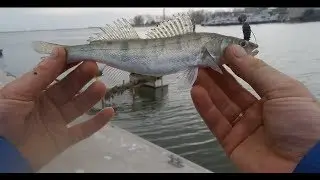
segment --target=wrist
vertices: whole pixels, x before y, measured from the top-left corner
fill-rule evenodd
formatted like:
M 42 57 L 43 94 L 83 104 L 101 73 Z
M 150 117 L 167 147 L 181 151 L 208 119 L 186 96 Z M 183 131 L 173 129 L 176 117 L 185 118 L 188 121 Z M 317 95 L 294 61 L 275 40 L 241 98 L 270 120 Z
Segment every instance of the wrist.
M 320 142 L 318 142 L 318 143 L 314 145 L 300 161 L 295 167 L 293 171 L 293 173 L 319 173 L 320 171 Z
M 0 137 L 0 171 L 4 173 L 29 173 L 33 172 L 33 171 L 29 163 L 21 154 L 16 147 L 3 137 Z

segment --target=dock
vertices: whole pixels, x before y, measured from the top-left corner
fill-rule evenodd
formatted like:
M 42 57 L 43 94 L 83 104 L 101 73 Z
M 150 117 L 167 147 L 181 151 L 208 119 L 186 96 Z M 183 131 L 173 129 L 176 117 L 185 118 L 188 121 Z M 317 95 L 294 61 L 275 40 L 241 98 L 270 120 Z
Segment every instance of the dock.
M 160 99 L 167 94 L 169 85 L 163 83 L 163 77 L 158 77 L 148 76 L 132 73 L 130 73 L 129 78 L 129 82 L 133 82 L 138 80 L 141 79 L 149 80 L 145 83 L 144 83 L 141 85 L 132 89 L 133 98 L 137 95 L 138 95 L 143 98 L 154 99 Z
M 164 84 L 163 81 L 162 77 L 158 77 L 148 76 L 132 73 L 130 73 L 129 77 L 129 81 L 134 81 L 138 79 L 149 79 L 149 81 L 143 84 L 143 86 L 147 86 L 153 88 L 161 88 L 169 86 L 167 85 L 169 84 Z
M 212 172 L 192 162 L 166 150 L 112 124 L 110 121 L 109 124 L 93 135 L 70 148 L 61 154 L 38 172 L 42 173 L 212 173 Z M 87 115 L 84 115 L 77 119 L 77 123 L 81 122 L 91 117 Z

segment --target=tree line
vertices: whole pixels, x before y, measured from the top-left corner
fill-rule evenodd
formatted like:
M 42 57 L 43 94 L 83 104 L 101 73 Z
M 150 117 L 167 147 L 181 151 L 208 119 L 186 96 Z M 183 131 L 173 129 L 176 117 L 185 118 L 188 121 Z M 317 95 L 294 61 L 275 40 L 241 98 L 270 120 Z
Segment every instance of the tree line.
M 265 8 L 235 8 L 230 11 L 225 11 L 221 10 L 217 11 L 194 10 L 189 10 L 188 12 L 190 16 L 193 23 L 198 25 L 202 23 L 208 19 L 213 19 L 216 17 L 227 16 L 231 15 L 235 16 L 239 16 L 240 14 L 256 12 L 264 10 L 269 8 L 263 7 Z M 135 26 L 153 26 L 159 24 L 162 19 L 163 18 L 157 18 L 153 17 L 150 15 L 136 15 L 132 20 L 132 25 Z M 276 12 L 286 12 L 287 8 L 274 8 L 275 13 Z M 168 17 L 165 19 L 169 19 L 172 17 Z

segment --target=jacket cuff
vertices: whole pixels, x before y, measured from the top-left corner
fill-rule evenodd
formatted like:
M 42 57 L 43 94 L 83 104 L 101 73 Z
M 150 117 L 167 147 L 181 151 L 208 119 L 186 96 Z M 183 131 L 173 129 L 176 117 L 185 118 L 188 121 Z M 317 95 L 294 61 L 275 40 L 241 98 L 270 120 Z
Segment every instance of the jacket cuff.
M 318 142 L 315 146 L 311 148 L 309 152 L 303 157 L 294 170 L 293 173 L 319 173 L 320 171 L 320 142 Z
M 24 159 L 20 153 L 13 144 L 12 144 L 4 138 L 2 137 L 0 137 L 0 173 L 32 173 L 33 171 L 29 163 L 26 159 Z

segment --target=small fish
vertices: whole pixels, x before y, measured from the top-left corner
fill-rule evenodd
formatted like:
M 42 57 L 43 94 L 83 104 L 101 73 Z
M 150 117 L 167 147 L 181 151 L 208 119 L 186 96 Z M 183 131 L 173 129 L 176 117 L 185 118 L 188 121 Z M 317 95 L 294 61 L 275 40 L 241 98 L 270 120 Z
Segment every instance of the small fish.
M 95 33 L 96 37 L 90 37 L 87 44 L 69 46 L 39 41 L 33 42 L 33 46 L 35 51 L 42 54 L 50 54 L 54 47 L 64 47 L 67 52 L 67 63 L 71 63 L 88 60 L 99 62 L 107 65 L 106 72 L 112 80 L 120 82 L 122 81 L 120 77 L 126 72 L 158 77 L 178 73 L 180 74 L 178 79 L 181 79 L 189 85 L 193 85 L 197 77 L 199 67 L 209 67 L 221 73 L 222 72 L 218 65 L 220 57 L 227 46 L 231 44 L 237 44 L 243 47 L 247 53 L 255 56 L 258 52 L 258 45 L 240 38 L 218 34 L 217 33 L 193 32 L 193 25 L 189 15 L 185 14 L 181 14 L 168 21 L 164 21 L 155 28 L 146 33 L 147 38 L 141 38 L 127 20 L 123 19 L 116 22 L 114 27 L 108 25 L 104 28 L 100 28 L 103 33 Z

